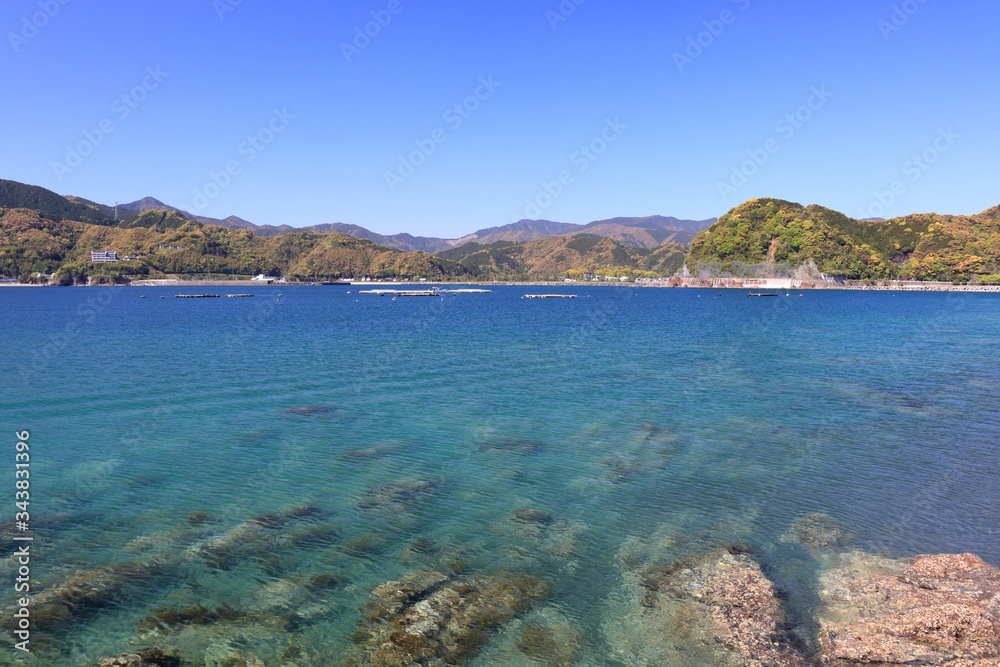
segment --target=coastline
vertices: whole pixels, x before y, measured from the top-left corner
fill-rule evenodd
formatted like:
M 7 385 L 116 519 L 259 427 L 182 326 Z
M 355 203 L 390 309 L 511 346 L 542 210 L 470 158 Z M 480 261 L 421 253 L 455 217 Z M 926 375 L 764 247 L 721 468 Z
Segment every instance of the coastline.
M 430 281 L 423 282 L 405 281 L 348 281 L 350 286 L 388 287 L 409 286 L 457 286 L 464 285 L 482 287 L 494 286 L 545 287 L 671 288 L 726 290 L 810 290 L 938 292 L 1000 293 L 1000 285 L 958 285 L 938 282 L 892 281 L 881 284 L 854 284 L 831 281 L 816 281 L 713 279 L 691 279 L 665 278 L 641 282 L 581 281 Z M 122 284 L 100 285 L 75 285 L 71 287 L 311 287 L 330 286 L 317 282 L 265 282 L 246 279 L 230 280 L 145 280 Z M 0 283 L 0 288 L 18 288 L 63 287 L 58 285 L 30 283 Z

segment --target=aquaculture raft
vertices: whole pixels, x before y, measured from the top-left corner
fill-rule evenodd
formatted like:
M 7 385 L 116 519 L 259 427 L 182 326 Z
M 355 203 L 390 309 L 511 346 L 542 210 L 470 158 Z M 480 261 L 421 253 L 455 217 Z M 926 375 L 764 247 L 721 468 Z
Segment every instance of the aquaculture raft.
M 521 298 L 577 298 L 577 295 L 573 294 L 526 294 Z
M 230 297 L 252 297 L 255 295 L 251 294 L 228 294 L 225 296 Z
M 779 295 L 776 293 L 749 293 L 745 295 L 748 297 L 776 297 Z
M 435 290 L 405 290 L 383 289 L 377 290 L 362 290 L 357 293 L 362 294 L 372 294 L 380 296 L 391 296 L 395 297 L 402 296 L 438 296 L 442 293 Z
M 176 298 L 218 298 L 221 296 L 217 294 L 198 294 L 194 295 L 175 295 Z

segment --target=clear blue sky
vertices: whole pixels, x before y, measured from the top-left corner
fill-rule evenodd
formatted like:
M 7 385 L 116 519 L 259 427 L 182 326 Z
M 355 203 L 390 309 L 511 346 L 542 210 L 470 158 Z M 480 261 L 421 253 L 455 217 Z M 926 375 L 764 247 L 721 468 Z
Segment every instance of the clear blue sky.
M 578 223 L 620 215 L 668 215 L 698 219 L 716 216 L 750 197 L 771 196 L 838 209 L 852 216 L 925 212 L 972 214 L 1000 203 L 1000 39 L 1000 3 L 965 0 L 763 2 L 744 0 L 678 3 L 582 1 L 528 0 L 494 3 L 458 1 L 366 0 L 358 2 L 199 0 L 147 3 L 118 0 L 7 0 L 0 12 L 2 82 L 0 176 L 111 204 L 148 196 L 213 217 L 237 215 L 258 224 L 353 223 L 378 231 L 452 237 L 526 216 Z M 370 43 L 354 38 L 374 16 L 387 25 L 369 24 Z M 704 44 L 685 55 L 691 39 Z

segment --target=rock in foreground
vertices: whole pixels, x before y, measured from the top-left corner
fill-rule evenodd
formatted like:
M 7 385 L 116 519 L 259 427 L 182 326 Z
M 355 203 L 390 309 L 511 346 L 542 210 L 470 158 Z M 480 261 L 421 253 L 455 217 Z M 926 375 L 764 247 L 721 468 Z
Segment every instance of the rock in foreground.
M 785 631 L 787 621 L 785 611 L 774 586 L 765 576 L 756 560 L 740 547 L 733 546 L 691 558 L 682 559 L 665 568 L 650 568 L 641 573 L 643 586 L 646 590 L 641 618 L 629 620 L 644 627 L 645 646 L 629 658 L 642 664 L 712 664 L 733 667 L 804 667 L 812 663 L 793 645 Z
M 153 648 L 134 653 L 123 654 L 114 658 L 105 658 L 96 663 L 93 667 L 182 667 L 183 663 L 177 658 L 163 653 L 160 649 Z
M 821 576 L 819 596 L 824 604 L 819 613 L 820 643 L 825 664 L 846 667 L 854 665 L 941 665 L 949 667 L 1000 667 L 1000 571 L 973 554 L 924 555 L 911 559 L 891 560 L 856 551 L 841 556 L 833 567 Z

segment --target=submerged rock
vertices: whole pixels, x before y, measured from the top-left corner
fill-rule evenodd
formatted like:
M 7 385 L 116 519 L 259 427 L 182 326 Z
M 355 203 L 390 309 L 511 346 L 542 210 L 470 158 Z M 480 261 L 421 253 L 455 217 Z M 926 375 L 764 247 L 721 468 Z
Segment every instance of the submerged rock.
M 890 559 L 860 552 L 844 553 L 820 578 L 819 639 L 825 663 L 839 667 L 858 664 L 889 665 L 983 665 L 1000 663 L 1000 571 L 973 554 L 925 555 L 910 559 Z
M 555 624 L 528 624 L 523 626 L 520 633 L 514 642 L 516 647 L 527 656 L 536 660 L 550 667 L 567 667 L 573 664 L 582 647 L 582 634 L 575 628 L 568 623 L 562 622 Z
M 562 558 L 570 558 L 579 555 L 580 539 L 586 529 L 584 525 L 568 521 L 557 521 L 551 513 L 543 510 L 528 508 L 515 511 L 510 517 L 516 532 L 516 536 L 520 542 L 536 545 L 549 554 Z
M 251 653 L 236 652 L 235 654 L 230 654 L 215 661 L 211 664 L 218 664 L 219 667 L 266 667 L 266 663 L 262 659 Z
M 517 538 L 516 549 L 531 548 L 538 548 L 550 555 L 560 558 L 574 558 L 580 554 L 580 541 L 587 528 L 584 524 L 573 521 L 557 521 L 555 517 L 547 511 L 531 508 L 527 508 L 514 511 L 510 518 Z
M 539 529 L 543 529 L 552 523 L 554 519 L 552 514 L 547 511 L 529 508 L 514 511 L 511 519 L 520 525 Z
M 812 664 L 794 644 L 786 631 L 788 621 L 783 605 L 773 584 L 763 573 L 758 563 L 744 548 L 732 546 L 694 557 L 681 559 L 666 567 L 649 568 L 638 573 L 644 591 L 640 597 L 640 608 L 622 621 L 630 643 L 617 646 L 618 655 L 628 664 L 659 665 L 709 664 L 736 667 L 803 667 Z
M 84 523 L 95 522 L 103 518 L 101 514 L 94 512 L 63 512 L 58 514 L 42 515 L 36 518 L 32 512 L 31 530 L 39 534 L 45 534 L 50 539 L 59 531 L 75 528 Z M 23 535 L 25 534 L 16 528 L 19 522 L 12 520 L 0 522 L 0 557 L 16 552 L 19 545 L 11 538 L 16 535 Z
M 404 559 L 416 559 L 435 556 L 441 552 L 441 547 L 432 540 L 426 537 L 421 536 L 416 538 L 404 549 L 403 554 Z
M 458 663 L 475 653 L 487 639 L 491 629 L 513 619 L 549 594 L 549 587 L 542 578 L 518 572 L 502 572 L 494 575 L 453 577 L 436 570 L 421 570 L 398 580 L 384 583 L 372 591 L 373 599 L 362 611 L 365 621 L 360 624 L 353 640 L 362 652 L 350 658 L 346 664 L 380 666 L 421 664 L 449 665 Z
M 158 631 L 164 633 L 175 631 L 181 626 L 196 625 L 209 625 L 223 621 L 235 621 L 243 619 L 246 615 L 226 606 L 221 606 L 212 611 L 199 604 L 183 608 L 165 608 L 157 610 L 151 615 L 138 623 L 138 628 Z
M 397 439 L 389 439 L 380 441 L 368 447 L 353 448 L 344 450 L 340 452 L 339 457 L 341 460 L 349 463 L 362 463 L 387 457 L 402 451 L 412 451 L 420 446 L 413 442 Z
M 377 530 L 368 532 L 364 534 L 346 541 L 338 548 L 338 552 L 356 558 L 363 558 L 384 553 L 393 542 L 393 536 L 386 532 Z
M 234 606 L 223 605 L 210 609 L 199 603 L 189 604 L 199 593 L 190 590 L 178 592 L 184 603 L 160 609 L 136 625 L 140 641 L 183 647 L 186 654 L 203 656 L 205 665 L 237 665 L 250 664 L 291 666 L 296 665 L 329 664 L 305 653 L 313 653 L 311 648 L 295 645 L 303 639 L 303 630 L 332 616 L 347 611 L 330 592 L 348 586 L 348 580 L 332 572 L 319 572 L 271 581 L 253 592 L 234 601 Z M 296 655 L 302 659 L 301 663 L 292 658 Z
M 318 516 L 323 512 L 318 507 L 311 505 L 301 505 L 282 512 L 268 513 L 256 517 L 240 524 L 226 532 L 192 547 L 191 554 L 205 560 L 210 566 L 222 569 L 226 569 L 254 554 L 262 553 L 274 549 L 281 537 L 280 530 L 297 521 Z
M 680 451 L 683 443 L 682 438 L 668 427 L 647 423 L 639 426 L 637 430 L 631 437 L 616 444 L 613 454 L 597 461 L 603 470 L 600 476 L 602 482 L 614 484 L 622 483 L 665 468 Z
M 349 584 L 349 579 L 332 572 L 321 572 L 308 575 L 290 577 L 271 582 L 252 594 L 245 602 L 248 617 L 257 621 L 259 625 L 273 625 L 287 632 L 294 632 L 311 625 L 337 611 L 338 607 L 327 595 L 332 591 L 341 589 Z
M 165 653 L 157 648 L 143 649 L 136 653 L 128 653 L 112 658 L 104 658 L 98 661 L 93 667 L 182 667 L 186 664 L 176 657 Z
M 487 440 L 479 444 L 479 449 L 486 451 L 495 451 L 513 454 L 523 456 L 536 454 L 542 450 L 542 444 L 534 440 L 515 438 L 504 438 L 502 439 Z
M 396 480 L 388 484 L 372 488 L 358 504 L 359 509 L 390 516 L 405 515 L 411 514 L 441 486 L 441 481 L 416 477 L 409 477 Z
M 212 534 L 212 526 L 206 524 L 208 520 L 201 522 L 188 519 L 183 524 L 170 528 L 140 535 L 127 542 L 122 548 L 123 552 L 137 555 L 133 558 L 150 558 L 168 560 L 176 560 L 183 551 L 199 541 L 205 539 Z
M 853 536 L 844 528 L 824 513 L 816 512 L 800 517 L 791 524 L 787 533 L 781 537 L 782 541 L 793 541 L 801 544 L 808 549 L 811 554 L 816 555 L 840 552 L 849 547 L 853 542 Z
M 339 458 L 343 461 L 351 463 L 363 463 L 388 456 L 394 452 L 393 448 L 380 446 L 370 446 L 372 447 L 348 449 L 341 452 Z
M 84 616 L 97 609 L 118 605 L 127 600 L 132 590 L 148 585 L 171 570 L 166 563 L 154 560 L 146 562 L 131 562 L 114 564 L 74 573 L 57 585 L 44 590 L 32 598 L 31 617 L 35 628 L 45 630 L 53 629 L 77 618 Z
M 311 404 L 289 407 L 284 412 L 288 414 L 303 416 L 339 416 L 340 411 L 330 405 L 318 404 Z

